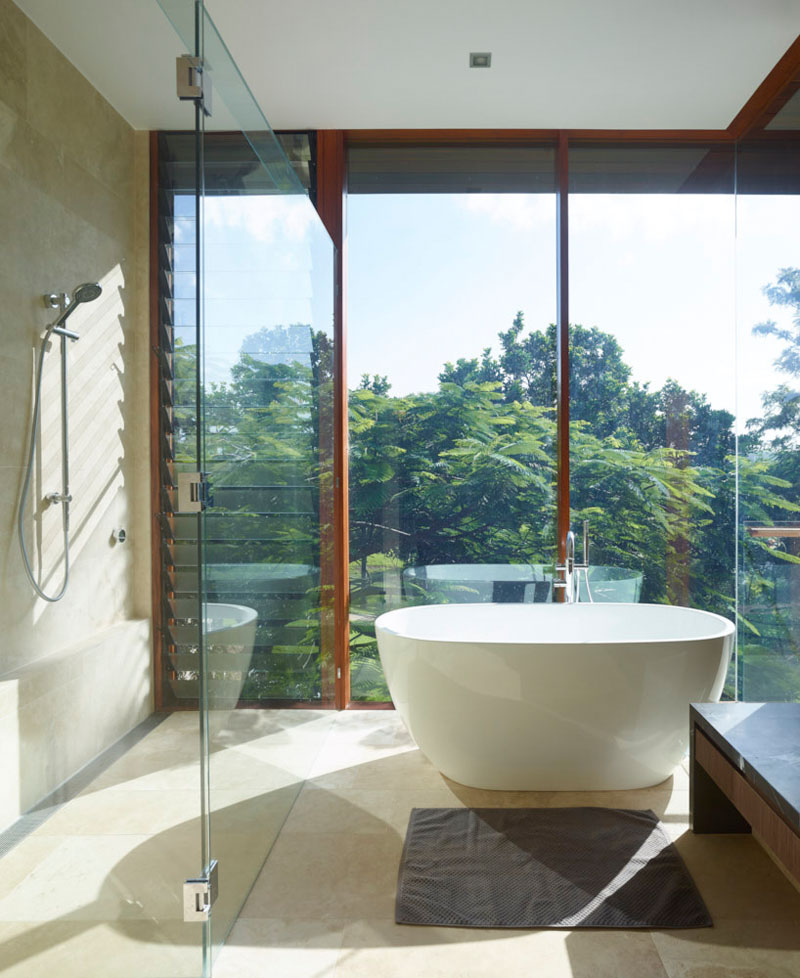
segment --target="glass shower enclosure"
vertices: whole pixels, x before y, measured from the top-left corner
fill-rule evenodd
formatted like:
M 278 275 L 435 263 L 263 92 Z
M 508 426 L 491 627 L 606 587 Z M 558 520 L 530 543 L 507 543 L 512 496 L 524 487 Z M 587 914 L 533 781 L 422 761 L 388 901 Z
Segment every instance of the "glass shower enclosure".
M 203 927 L 203 975 L 211 974 L 215 955 L 227 937 L 310 767 L 314 746 L 282 748 L 275 714 L 262 708 L 288 706 L 299 700 L 325 705 L 332 694 L 331 608 L 333 452 L 333 246 L 306 191 L 307 153 L 291 154 L 273 133 L 201 2 L 158 0 L 194 61 L 182 62 L 187 99 L 194 102 L 195 134 L 164 134 L 161 164 L 173 169 L 169 251 L 172 300 L 164 305 L 162 327 L 171 352 L 171 430 L 164 444 L 172 479 L 172 512 L 164 513 L 165 674 L 173 709 L 198 710 L 202 830 L 198 845 L 198 880 L 209 880 L 211 908 Z M 295 724 L 313 723 L 313 713 L 294 711 Z M 186 140 L 193 140 L 192 165 L 187 167 Z M 207 900 L 200 882 L 197 901 Z

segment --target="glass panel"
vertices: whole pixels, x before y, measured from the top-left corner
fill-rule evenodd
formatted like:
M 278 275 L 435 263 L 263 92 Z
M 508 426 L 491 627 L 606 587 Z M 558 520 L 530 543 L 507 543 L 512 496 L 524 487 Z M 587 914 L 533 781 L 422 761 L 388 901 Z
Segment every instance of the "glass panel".
M 733 154 L 730 146 L 577 146 L 570 148 L 570 436 L 571 515 L 576 527 L 588 519 L 591 536 L 590 564 L 585 596 L 597 601 L 665 602 L 701 608 L 731 617 L 735 613 L 736 547 L 734 248 Z M 726 694 L 735 693 L 732 675 Z
M 319 748 L 317 714 L 265 712 L 265 708 L 298 703 L 329 704 L 333 690 L 332 607 L 332 458 L 333 248 L 300 179 L 310 168 L 301 139 L 291 140 L 292 162 L 270 129 L 210 19 L 204 14 L 199 26 L 204 68 L 213 81 L 212 116 L 200 116 L 200 265 L 187 261 L 184 278 L 175 280 L 176 342 L 182 341 L 183 367 L 176 375 L 174 411 L 184 418 L 186 444 L 196 437 L 206 493 L 205 510 L 197 517 L 179 516 L 181 553 L 187 556 L 186 574 L 176 576 L 177 594 L 202 623 L 202 639 L 181 674 L 199 700 L 207 773 L 208 827 L 202 857 L 203 865 L 219 862 L 219 893 L 206 929 L 206 974 L 236 919 Z M 163 0 L 163 5 L 191 50 L 195 34 L 184 4 Z M 200 330 L 193 337 L 192 302 L 199 293 Z M 200 377 L 200 399 L 196 402 L 193 378 Z
M 313 755 L 312 744 L 283 755 L 270 737 L 274 721 L 252 707 L 287 706 L 302 700 L 319 705 L 331 702 L 333 652 L 322 586 L 332 573 L 332 245 L 308 197 L 250 193 L 243 195 L 214 194 L 208 187 L 205 204 L 204 345 L 205 456 L 210 501 L 204 516 L 206 625 L 210 759 L 211 855 L 219 861 L 224 882 L 211 921 L 212 945 L 223 942 L 302 783 Z
M 741 144 L 737 157 L 737 310 L 740 368 L 738 387 L 740 411 L 739 437 L 740 601 L 739 640 L 740 659 L 739 692 L 744 701 L 800 701 L 800 358 L 800 247 L 797 236 L 800 219 L 800 151 L 795 140 L 770 140 Z
M 493 149 L 456 147 L 360 148 L 350 154 L 348 209 L 348 345 L 350 472 L 351 697 L 355 700 L 387 700 L 389 696 L 377 654 L 373 620 L 384 611 L 409 604 L 478 601 L 549 601 L 555 553 L 554 433 L 555 209 L 553 149 L 547 145 Z
M 252 166 L 250 172 L 255 184 L 265 193 L 303 194 L 304 188 L 282 145 L 276 137 L 215 26 L 203 7 L 202 0 L 158 0 L 159 4 L 173 25 L 185 46 L 186 51 L 194 54 L 199 43 L 203 59 L 203 70 L 211 77 L 211 116 L 202 120 L 204 131 L 229 132 L 243 135 L 249 147 Z

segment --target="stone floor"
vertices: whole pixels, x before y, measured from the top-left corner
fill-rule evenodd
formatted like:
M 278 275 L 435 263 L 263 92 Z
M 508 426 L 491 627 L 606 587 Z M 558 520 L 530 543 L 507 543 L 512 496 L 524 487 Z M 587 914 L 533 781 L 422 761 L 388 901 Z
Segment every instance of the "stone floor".
M 214 912 L 213 940 L 217 945 L 234 924 L 214 964 L 214 978 L 373 978 L 496 978 L 607 978 L 800 978 L 800 895 L 751 836 L 693 836 L 688 829 L 688 776 L 682 767 L 663 784 L 641 791 L 512 793 L 477 791 L 447 781 L 419 754 L 394 712 L 243 711 L 218 717 L 212 728 L 212 853 L 219 859 L 221 896 Z M 79 975 L 83 978 L 196 978 L 201 970 L 200 926 L 181 922 L 180 881 L 199 867 L 196 715 L 180 714 L 168 719 L 7 855 L 0 865 L 0 973 L 5 978 Z M 674 838 L 714 918 L 715 928 L 692 931 L 497 931 L 399 926 L 392 923 L 396 875 L 407 819 L 412 806 L 486 805 L 652 807 Z
M 472 790 L 445 780 L 412 745 L 396 713 L 352 712 L 339 715 L 215 966 L 215 978 L 254 978 L 272 974 L 287 978 L 493 978 L 500 975 L 516 978 L 792 978 L 800 977 L 800 895 L 751 836 L 694 836 L 688 829 L 688 773 L 680 767 L 669 780 L 648 790 L 588 793 L 571 792 L 513 793 Z M 461 805 L 488 806 L 561 806 L 584 805 L 652 809 L 659 814 L 692 873 L 715 920 L 714 929 L 660 932 L 600 931 L 496 931 L 399 926 L 392 923 L 397 868 L 410 808 Z

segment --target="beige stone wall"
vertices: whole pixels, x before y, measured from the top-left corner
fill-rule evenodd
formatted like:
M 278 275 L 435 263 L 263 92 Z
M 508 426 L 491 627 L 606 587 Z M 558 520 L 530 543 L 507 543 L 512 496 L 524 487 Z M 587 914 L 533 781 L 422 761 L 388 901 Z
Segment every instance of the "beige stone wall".
M 0 778 L 0 825 L 37 800 L 152 710 L 149 572 L 147 253 L 148 249 L 148 136 L 134 131 L 10 0 L 0 0 L 0 431 L 0 757 L 4 757 Z M 69 346 L 69 404 L 72 510 L 71 515 L 71 578 L 66 596 L 54 605 L 37 598 L 25 577 L 15 523 L 30 430 L 35 355 L 43 329 L 54 314 L 42 306 L 42 293 L 68 291 L 85 281 L 100 281 L 103 295 L 75 312 L 68 323 L 82 338 Z M 61 509 L 42 502 L 43 494 L 61 488 L 59 341 L 46 357 L 39 445 L 24 523 L 34 566 L 46 591 L 57 591 L 63 576 Z M 125 545 L 112 543 L 112 531 L 123 526 L 129 535 Z M 9 791 L 9 777 L 19 782 Z

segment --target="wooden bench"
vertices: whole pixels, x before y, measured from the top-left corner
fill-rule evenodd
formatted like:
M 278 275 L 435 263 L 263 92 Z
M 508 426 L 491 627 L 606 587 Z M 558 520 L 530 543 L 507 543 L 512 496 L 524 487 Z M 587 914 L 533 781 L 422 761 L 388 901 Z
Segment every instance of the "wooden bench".
M 691 736 L 690 797 L 691 827 L 695 833 L 737 833 L 754 831 L 800 887 L 800 703 L 725 703 L 695 704 L 690 707 Z

